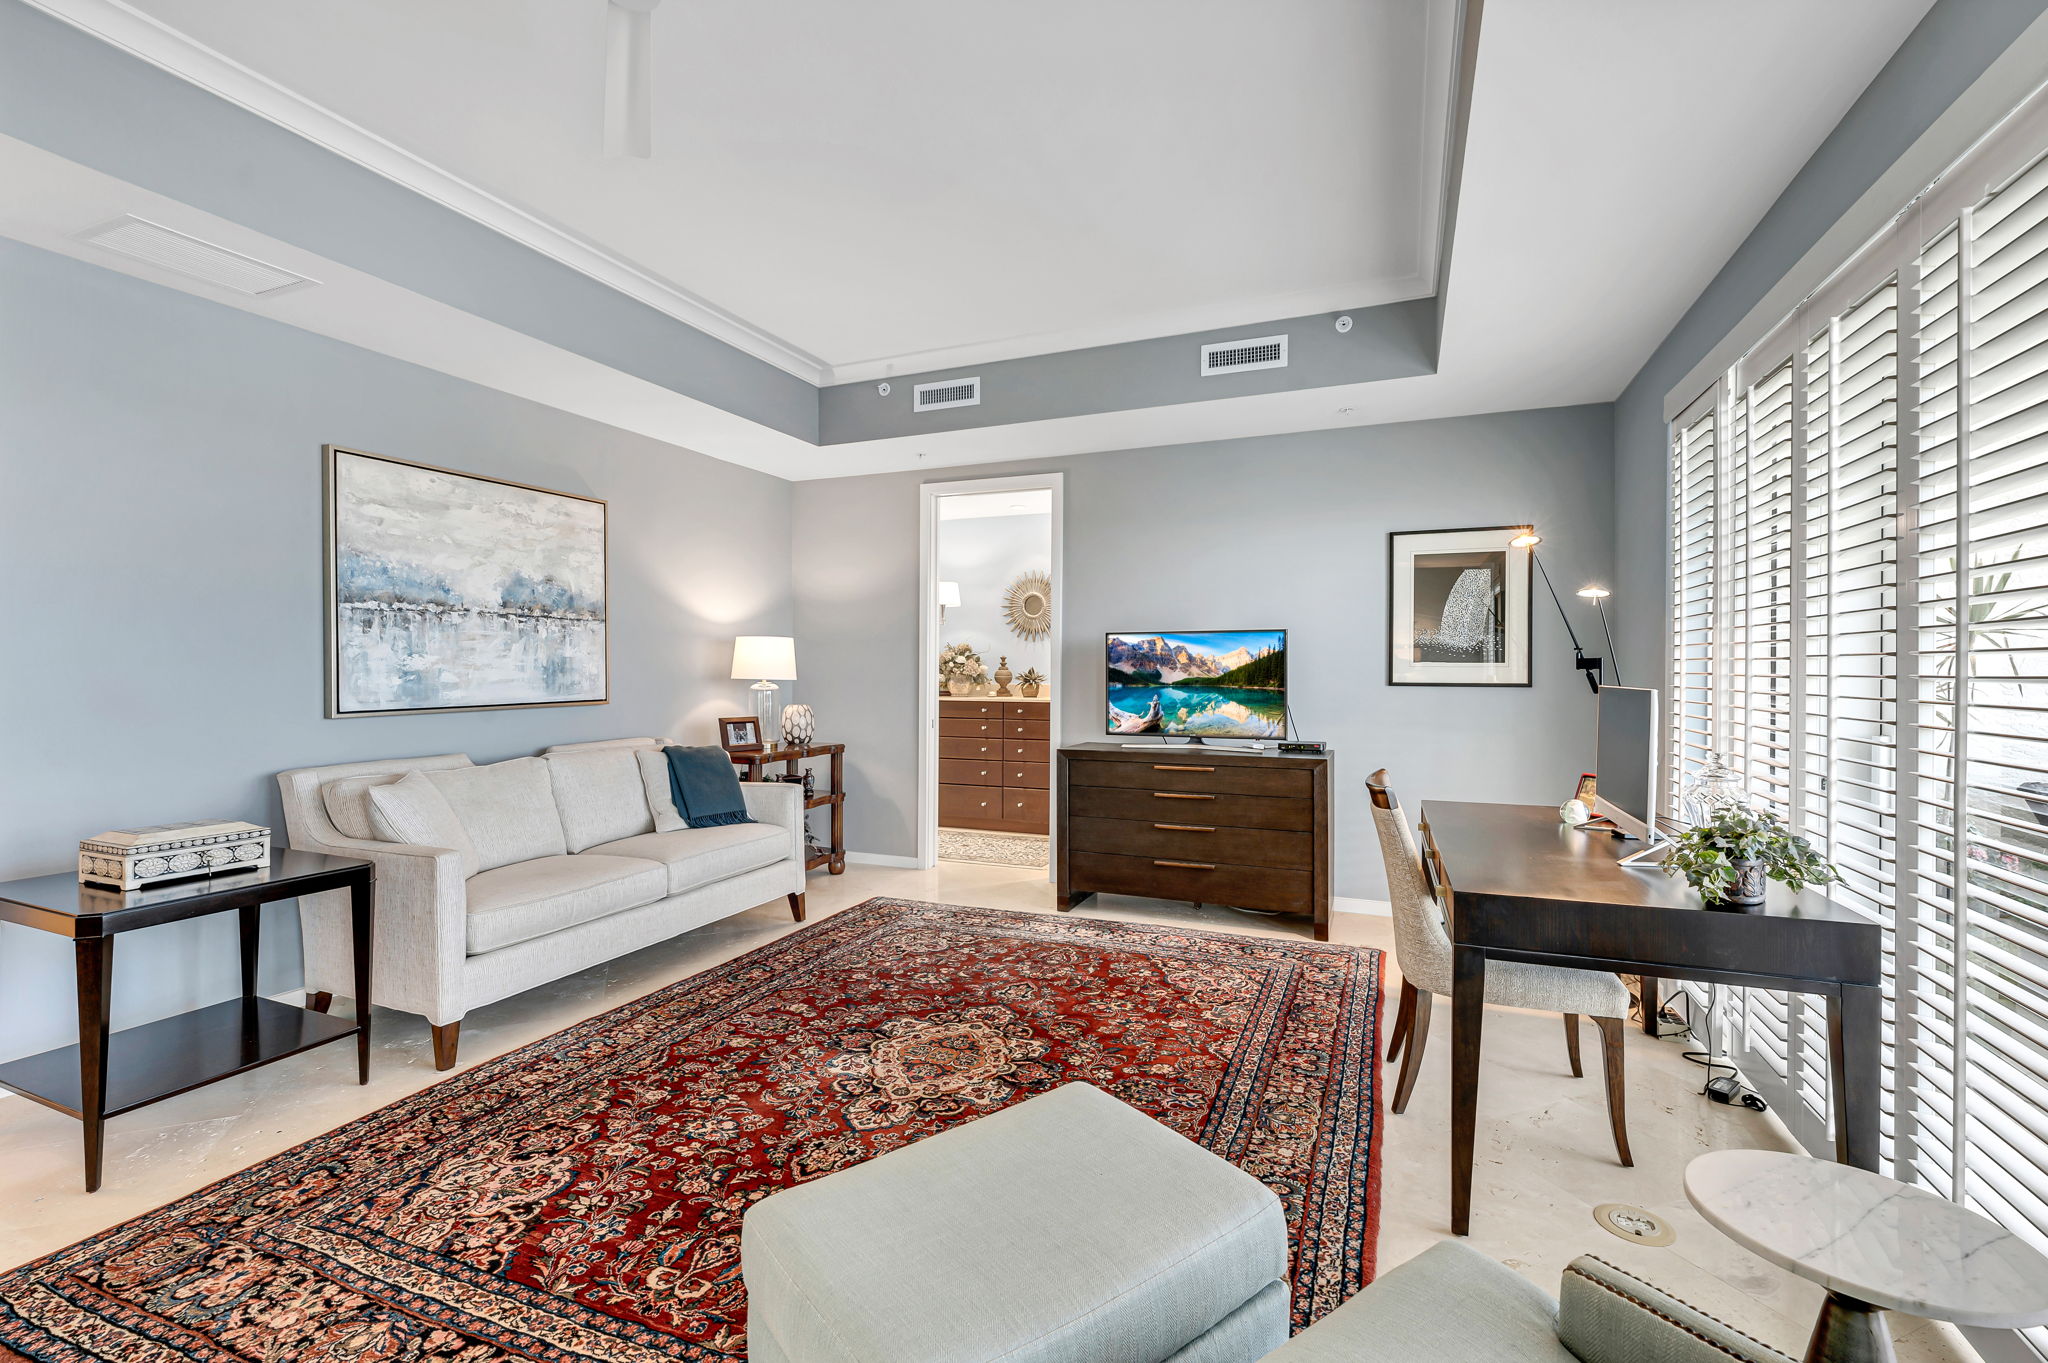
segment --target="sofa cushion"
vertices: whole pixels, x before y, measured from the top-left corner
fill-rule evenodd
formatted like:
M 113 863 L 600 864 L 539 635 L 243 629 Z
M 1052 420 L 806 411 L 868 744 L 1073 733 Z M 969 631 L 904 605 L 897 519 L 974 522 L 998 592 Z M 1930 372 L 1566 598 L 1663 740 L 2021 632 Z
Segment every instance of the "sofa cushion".
M 477 850 L 480 870 L 486 871 L 521 861 L 566 854 L 567 849 L 546 760 L 530 757 L 487 765 L 425 773 L 443 793 Z
M 568 851 L 575 854 L 595 845 L 656 831 L 633 749 L 614 746 L 559 753 L 545 757 L 550 772 L 554 796 Z
M 774 824 L 748 823 L 649 833 L 603 844 L 590 849 L 592 854 L 641 858 L 663 863 L 667 869 L 667 894 L 676 895 L 787 859 L 790 845 L 789 830 Z
M 651 811 L 655 832 L 662 833 L 688 829 L 689 825 L 675 805 L 671 781 L 670 767 L 664 749 L 658 748 L 652 750 L 639 750 L 635 753 L 642 781 L 644 797 Z
M 750 1342 L 758 1329 L 770 1342 L 762 1357 L 852 1363 L 1057 1363 L 1167 1359 L 1286 1277 L 1290 1251 L 1280 1199 L 1254 1177 L 1086 1083 L 1073 1083 L 761 1199 L 745 1211 L 740 1239 Z M 1416 1348 L 1405 1363 L 1446 1355 Z
M 1457 1363 L 1578 1363 L 1556 1336 L 1557 1303 L 1522 1276 L 1459 1241 L 1445 1240 L 1381 1276 L 1268 1357 L 1264 1363 L 1414 1363 L 1418 1359 Z
M 319 786 L 322 803 L 331 822 L 346 837 L 372 841 L 378 837 L 373 824 L 367 792 L 370 787 L 395 783 L 408 773 L 394 772 L 342 778 Z
M 366 789 L 373 835 L 386 842 L 453 849 L 460 854 L 464 875 L 474 875 L 480 868 L 478 850 L 442 792 L 424 773 L 414 772 L 396 781 Z
M 466 951 L 473 956 L 523 942 L 664 898 L 667 871 L 658 863 L 623 857 L 585 854 L 544 856 L 484 871 L 468 879 Z

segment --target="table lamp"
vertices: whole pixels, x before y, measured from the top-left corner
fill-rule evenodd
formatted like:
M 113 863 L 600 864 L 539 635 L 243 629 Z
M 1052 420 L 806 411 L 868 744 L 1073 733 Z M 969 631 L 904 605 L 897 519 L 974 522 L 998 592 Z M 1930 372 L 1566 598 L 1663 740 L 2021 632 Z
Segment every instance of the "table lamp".
M 735 640 L 731 679 L 758 678 L 751 689 L 762 742 L 769 749 L 781 743 L 779 688 L 771 678 L 795 680 L 797 676 L 793 638 L 784 636 L 737 636 Z

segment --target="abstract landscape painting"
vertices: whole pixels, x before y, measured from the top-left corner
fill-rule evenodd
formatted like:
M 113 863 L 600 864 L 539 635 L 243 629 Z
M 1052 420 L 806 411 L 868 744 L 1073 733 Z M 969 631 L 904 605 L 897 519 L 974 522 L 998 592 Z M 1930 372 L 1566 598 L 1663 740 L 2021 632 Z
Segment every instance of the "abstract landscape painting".
M 328 457 L 330 629 L 328 714 L 332 717 L 538 705 L 594 704 L 608 701 L 606 504 L 601 501 L 329 446 Z

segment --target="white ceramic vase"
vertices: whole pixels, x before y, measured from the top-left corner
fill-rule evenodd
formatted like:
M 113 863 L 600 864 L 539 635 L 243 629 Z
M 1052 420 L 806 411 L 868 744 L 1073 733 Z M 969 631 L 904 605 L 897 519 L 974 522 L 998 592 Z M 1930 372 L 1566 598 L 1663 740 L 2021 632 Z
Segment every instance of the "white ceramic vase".
M 815 717 L 810 706 L 803 704 L 792 704 L 784 707 L 781 717 L 781 725 L 784 744 L 792 746 L 808 745 L 815 734 Z

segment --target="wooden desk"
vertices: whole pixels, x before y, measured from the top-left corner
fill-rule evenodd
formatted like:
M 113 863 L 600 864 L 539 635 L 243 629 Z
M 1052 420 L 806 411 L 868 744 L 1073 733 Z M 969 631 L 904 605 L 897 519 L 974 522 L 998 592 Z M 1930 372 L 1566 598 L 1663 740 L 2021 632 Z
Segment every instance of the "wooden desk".
M 87 1193 L 100 1187 L 105 1119 L 331 1041 L 356 1036 L 360 1083 L 367 1084 L 370 1050 L 372 916 L 375 872 L 369 861 L 274 848 L 271 866 L 155 885 L 128 891 L 83 884 L 72 871 L 0 884 L 0 919 L 74 940 L 80 1043 L 0 1064 L 0 1087 L 82 1120 L 84 1128 L 84 1174 Z M 239 911 L 241 997 L 116 1032 L 109 1025 L 116 934 L 230 910 Z M 263 997 L 255 991 L 261 904 L 331 889 L 348 889 L 352 911 L 356 1018 L 350 1021 Z
M 1838 1161 L 1870 1169 L 1878 1167 L 1881 1069 L 1881 929 L 1876 922 L 1811 892 L 1795 895 L 1774 882 L 1763 907 L 1745 912 L 1707 909 L 1682 878 L 1615 865 L 1642 845 L 1562 825 L 1551 807 L 1431 801 L 1421 807 L 1425 864 L 1446 907 L 1453 950 L 1452 1224 L 1455 1234 L 1468 1233 L 1486 968 L 1489 960 L 1515 961 L 1814 994 L 1825 998 L 1829 1022 L 1831 1083 Z

